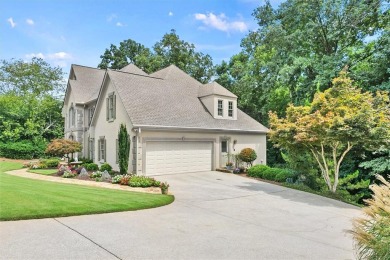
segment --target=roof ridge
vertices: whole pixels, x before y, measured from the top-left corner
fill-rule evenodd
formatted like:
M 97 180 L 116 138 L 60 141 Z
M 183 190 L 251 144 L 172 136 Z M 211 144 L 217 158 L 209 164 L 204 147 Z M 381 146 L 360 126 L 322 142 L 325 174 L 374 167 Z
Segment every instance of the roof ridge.
M 165 80 L 162 78 L 151 76 L 147 74 L 148 75 L 143 75 L 135 73 L 122 71 L 118 70 L 106 69 L 110 72 L 115 72 L 119 73 L 130 74 L 132 75 L 144 77 L 156 79 Z
M 71 68 L 73 66 L 77 66 L 87 68 L 98 70 L 103 71 L 107 69 L 105 69 L 97 68 L 83 65 L 75 64 L 71 64 Z

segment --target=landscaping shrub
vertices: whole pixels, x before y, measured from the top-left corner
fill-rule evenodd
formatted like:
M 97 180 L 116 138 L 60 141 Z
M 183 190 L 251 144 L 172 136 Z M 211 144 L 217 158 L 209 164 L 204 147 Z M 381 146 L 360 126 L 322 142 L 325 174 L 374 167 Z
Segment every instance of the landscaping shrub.
M 261 165 L 255 165 L 248 169 L 247 175 L 251 177 L 259 178 L 263 178 L 263 173 L 271 167 L 265 166 L 267 165 L 263 165 L 259 164 Z
M 90 177 L 93 179 L 98 180 L 96 181 L 100 180 L 101 176 L 102 178 L 102 172 L 100 171 L 95 171 L 97 172 L 93 172 Z
M 67 139 L 53 139 L 47 146 L 45 153 L 50 154 L 56 156 L 63 156 L 70 153 L 80 152 L 82 150 L 82 146 L 79 142 Z
M 132 175 L 128 182 L 128 185 L 132 187 L 158 187 L 160 186 L 160 182 L 155 180 L 156 179 L 144 176 L 138 176 L 134 175 L 133 177 Z
M 62 175 L 63 178 L 72 178 L 76 176 L 78 174 L 69 170 L 66 170 Z
M 369 205 L 363 209 L 366 216 L 354 220 L 352 233 L 357 244 L 358 253 L 359 259 L 390 259 L 390 229 L 389 231 L 390 223 L 390 183 L 386 179 L 379 175 L 376 175 L 377 179 L 383 184 L 379 185 L 375 184 L 370 187 L 374 194 L 372 198 L 364 201 Z
M 251 167 L 253 162 L 257 157 L 257 155 L 255 151 L 251 148 L 246 148 L 242 149 L 239 155 L 239 159 L 247 163 L 248 163 Z
M 78 160 L 79 161 L 83 163 L 83 165 L 93 163 L 93 160 L 88 158 L 83 157 L 79 157 Z
M 95 171 L 99 170 L 99 166 L 97 164 L 93 163 L 86 163 L 88 164 L 84 164 L 85 169 L 88 171 Z
M 263 179 L 270 180 L 275 180 L 276 175 L 280 173 L 280 172 L 284 170 L 280 168 L 270 168 L 266 170 L 265 170 L 263 174 Z
M 295 174 L 290 171 L 286 169 L 280 169 L 284 171 L 282 171 L 277 174 L 276 175 L 274 179 L 275 181 L 280 182 L 286 182 L 286 179 L 289 178 L 294 178 L 295 176 Z
M 40 160 L 40 163 L 46 167 L 40 167 L 43 168 L 56 168 L 58 165 L 60 161 L 59 159 L 55 158 L 52 158 L 48 159 L 44 159 Z
M 0 142 L 0 157 L 4 157 L 14 159 L 30 159 L 42 157 L 44 154 L 45 149 L 46 145 L 45 143 L 40 143 L 36 144 L 31 142 L 32 141 L 22 141 L 18 142 L 11 142 L 3 143 L 5 142 Z
M 112 166 L 111 165 L 107 163 L 103 163 L 100 167 L 100 171 L 105 171 L 110 172 L 112 170 Z

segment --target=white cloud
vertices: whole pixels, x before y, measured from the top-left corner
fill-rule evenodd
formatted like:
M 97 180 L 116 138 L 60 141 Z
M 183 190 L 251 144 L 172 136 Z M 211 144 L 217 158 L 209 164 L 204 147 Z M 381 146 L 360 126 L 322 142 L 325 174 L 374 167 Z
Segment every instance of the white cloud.
M 196 13 L 194 16 L 196 20 L 198 20 L 202 22 L 205 26 L 216 29 L 221 31 L 228 32 L 235 31 L 244 32 L 248 30 L 248 27 L 246 23 L 242 21 L 229 21 L 228 17 L 226 17 L 226 15 L 222 13 L 220 15 L 216 15 L 213 13 L 201 14 L 203 13 Z
M 121 27 L 125 26 L 120 22 L 118 22 L 117 21 L 116 26 Z
M 173 12 L 171 10 L 168 14 L 169 16 L 173 16 Z
M 11 26 L 13 29 L 16 25 L 16 24 L 13 19 L 12 17 L 11 17 L 7 19 L 7 21 Z
M 44 54 L 40 52 L 38 53 L 34 53 L 26 54 L 24 58 L 31 59 L 34 57 L 43 59 L 51 63 L 56 66 L 65 67 L 67 67 L 67 61 L 72 59 L 72 56 L 68 53 L 64 52 L 60 52 Z
M 34 21 L 31 19 L 26 19 L 26 23 L 29 25 L 34 25 Z
M 34 58 L 32 57 L 42 58 L 40 59 L 45 59 L 45 55 L 42 53 L 32 53 L 30 54 L 26 54 L 25 57 L 29 59 Z

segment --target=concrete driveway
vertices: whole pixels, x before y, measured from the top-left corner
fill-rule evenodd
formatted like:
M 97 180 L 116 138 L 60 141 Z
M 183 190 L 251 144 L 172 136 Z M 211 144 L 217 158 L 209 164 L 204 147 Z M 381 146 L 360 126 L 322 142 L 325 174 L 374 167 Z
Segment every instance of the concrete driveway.
M 193 173 L 155 177 L 160 180 L 168 181 L 176 198 L 173 204 L 159 208 L 139 211 L 49 219 L 6 222 L 0 222 L 0 259 L 6 259 L 354 259 L 352 237 L 344 232 L 351 227 L 351 219 L 360 215 L 360 209 L 343 203 L 306 193 L 288 189 L 230 174 L 215 172 Z

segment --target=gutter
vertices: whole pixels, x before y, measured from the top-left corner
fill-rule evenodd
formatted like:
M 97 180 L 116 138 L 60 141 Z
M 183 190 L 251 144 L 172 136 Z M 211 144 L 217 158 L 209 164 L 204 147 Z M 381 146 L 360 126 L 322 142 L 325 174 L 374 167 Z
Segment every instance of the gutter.
M 269 132 L 268 128 L 267 130 L 264 131 L 260 130 L 250 130 L 236 129 L 216 128 L 210 128 L 190 127 L 182 127 L 172 126 L 152 125 L 134 125 L 133 129 L 137 128 L 140 129 L 141 127 L 145 130 L 149 130 L 170 131 L 186 131 L 207 132 L 237 132 L 241 133 L 260 134 L 265 134 Z

